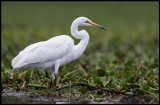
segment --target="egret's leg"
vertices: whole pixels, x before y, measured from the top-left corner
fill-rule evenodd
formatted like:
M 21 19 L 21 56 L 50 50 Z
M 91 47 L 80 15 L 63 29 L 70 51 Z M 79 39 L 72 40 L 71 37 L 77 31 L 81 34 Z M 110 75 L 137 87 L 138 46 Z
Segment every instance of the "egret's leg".
M 50 85 L 50 89 L 52 86 L 52 81 L 54 76 L 54 72 L 55 72 L 54 68 L 52 68 L 51 80 Z
M 54 86 L 56 90 L 56 86 L 57 74 L 60 64 L 59 59 L 55 65 L 55 75 Z
M 55 78 L 54 83 L 54 87 L 56 87 L 56 83 L 57 77 L 57 73 L 55 73 Z
M 52 83 L 53 77 L 51 77 L 50 88 L 52 87 Z

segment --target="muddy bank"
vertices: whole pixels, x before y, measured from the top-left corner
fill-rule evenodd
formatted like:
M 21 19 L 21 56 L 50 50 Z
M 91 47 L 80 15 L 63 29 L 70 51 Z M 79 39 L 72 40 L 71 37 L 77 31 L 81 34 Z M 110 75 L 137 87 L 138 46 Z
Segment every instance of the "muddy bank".
M 127 104 L 150 104 L 150 103 L 152 99 L 151 97 L 144 95 L 139 94 L 136 94 L 132 95 L 126 96 L 122 98 L 121 97 L 120 103 Z

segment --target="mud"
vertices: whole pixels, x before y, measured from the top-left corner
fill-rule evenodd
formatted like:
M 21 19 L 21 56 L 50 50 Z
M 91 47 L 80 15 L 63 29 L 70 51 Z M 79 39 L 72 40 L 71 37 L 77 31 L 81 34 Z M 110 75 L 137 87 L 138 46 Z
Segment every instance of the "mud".
M 121 98 L 120 102 L 124 104 L 149 104 L 151 102 L 152 98 L 151 97 L 139 94 L 133 94 L 135 95 L 126 96 L 122 98 Z

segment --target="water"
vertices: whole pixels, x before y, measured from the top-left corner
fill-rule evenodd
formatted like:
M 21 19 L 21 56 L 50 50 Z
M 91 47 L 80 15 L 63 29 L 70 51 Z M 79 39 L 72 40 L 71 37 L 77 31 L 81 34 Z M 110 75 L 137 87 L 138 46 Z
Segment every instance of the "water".
M 105 99 L 101 98 L 90 99 L 84 98 L 58 98 L 54 96 L 49 96 L 51 97 L 46 96 L 42 96 L 34 95 L 30 92 L 26 92 L 18 91 L 20 92 L 15 92 L 5 91 L 7 92 L 2 92 L 1 95 L 1 103 L 4 104 L 80 104 L 78 103 L 83 104 L 113 104 L 117 101 L 113 102 L 108 100 L 104 98 Z M 117 102 L 119 101 L 118 99 Z

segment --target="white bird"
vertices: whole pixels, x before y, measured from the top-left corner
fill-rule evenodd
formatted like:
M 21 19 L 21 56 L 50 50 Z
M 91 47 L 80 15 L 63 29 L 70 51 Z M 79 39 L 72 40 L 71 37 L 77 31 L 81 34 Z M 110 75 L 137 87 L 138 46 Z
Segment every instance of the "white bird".
M 89 35 L 86 30 L 84 30 L 78 31 L 78 27 L 81 26 L 93 26 L 101 28 L 106 30 L 106 28 L 97 24 L 92 22 L 92 21 L 85 17 L 80 17 L 76 19 L 75 19 L 72 24 L 71 27 L 71 33 L 74 38 L 82 40 L 76 45 L 74 44 L 74 40 L 70 37 L 66 35 L 62 35 L 54 37 L 46 41 L 43 41 L 32 44 L 27 47 L 23 50 L 19 52 L 19 53 L 12 61 L 12 65 L 13 69 L 18 69 L 16 70 L 23 69 L 33 69 L 38 68 L 47 69 L 51 68 L 52 71 L 51 76 L 51 80 L 50 87 L 52 84 L 52 80 L 55 75 L 54 86 L 56 87 L 57 72 L 58 72 L 59 67 L 74 60 L 78 58 L 82 55 L 86 48 L 88 44 L 89 40 Z

